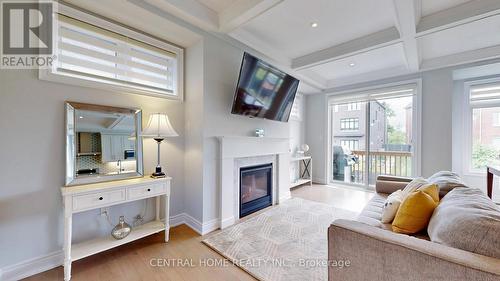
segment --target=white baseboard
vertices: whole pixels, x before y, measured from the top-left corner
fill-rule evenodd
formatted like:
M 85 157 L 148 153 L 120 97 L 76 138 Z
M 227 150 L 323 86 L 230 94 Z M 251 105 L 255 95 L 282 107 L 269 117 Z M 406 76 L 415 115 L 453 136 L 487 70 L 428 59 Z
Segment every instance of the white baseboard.
M 320 178 L 314 177 L 312 179 L 313 183 L 326 185 L 327 183 L 325 179 L 324 178 Z
M 203 235 L 202 227 L 202 223 L 188 214 L 186 213 L 181 214 L 183 215 L 184 223 L 198 233 L 198 234 Z
M 62 250 L 60 250 L 40 257 L 34 258 L 12 265 L 0 269 L 0 280 L 5 281 L 13 281 L 22 279 L 54 268 L 62 265 L 64 259 Z
M 220 227 L 223 229 L 228 227 L 234 224 L 236 220 L 233 215 L 232 217 L 231 215 L 231 217 L 220 220 Z
M 202 228 L 202 235 L 208 234 L 209 233 L 220 228 L 220 220 L 221 219 L 217 218 L 215 219 L 214 219 L 205 223 L 203 223 Z
M 178 226 L 184 223 L 185 221 L 184 217 L 185 213 L 181 213 L 174 216 L 171 216 L 169 220 L 170 222 L 170 227 L 173 227 Z
M 61 250 L 46 255 L 31 259 L 12 265 L 10 265 L 0 269 L 0 281 L 13 281 L 22 279 L 54 268 L 62 265 L 64 258 L 63 251 Z M 185 224 L 201 235 L 208 233 L 218 228 L 218 219 L 216 224 L 213 223 L 214 220 L 203 224 L 186 213 L 182 213 L 170 217 L 170 227 L 179 226 L 177 225 Z

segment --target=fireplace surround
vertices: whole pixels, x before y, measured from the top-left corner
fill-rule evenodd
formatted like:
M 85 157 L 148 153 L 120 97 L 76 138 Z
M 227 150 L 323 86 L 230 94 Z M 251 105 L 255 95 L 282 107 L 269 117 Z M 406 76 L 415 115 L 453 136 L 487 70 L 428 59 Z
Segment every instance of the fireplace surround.
M 220 190 L 219 191 L 219 218 L 220 222 L 219 227 L 223 229 L 232 225 L 239 220 L 240 216 L 239 208 L 240 202 L 240 168 L 260 165 L 272 163 L 272 206 L 290 198 L 290 180 L 289 167 L 290 163 L 289 138 L 254 137 L 234 136 L 222 136 L 218 138 L 220 146 L 219 149 L 220 156 L 219 169 Z

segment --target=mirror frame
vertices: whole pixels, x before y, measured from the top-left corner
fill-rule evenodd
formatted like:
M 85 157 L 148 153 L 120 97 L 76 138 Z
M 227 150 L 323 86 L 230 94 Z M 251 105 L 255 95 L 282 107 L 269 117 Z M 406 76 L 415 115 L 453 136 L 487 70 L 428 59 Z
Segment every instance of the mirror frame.
M 65 186 L 70 186 L 87 184 L 135 178 L 144 176 L 143 153 L 143 143 L 140 134 L 142 130 L 142 110 L 135 108 L 124 108 L 109 106 L 72 102 L 65 102 L 65 131 L 66 161 Z M 135 143 L 136 147 L 136 172 L 116 175 L 108 175 L 104 176 L 100 175 L 94 177 L 76 178 L 76 158 L 77 154 L 76 145 L 76 138 L 75 127 L 76 121 L 75 110 L 86 110 L 109 113 L 110 112 L 114 112 L 130 114 L 134 114 L 135 118 L 135 126 L 136 130 L 135 135 L 136 139 Z

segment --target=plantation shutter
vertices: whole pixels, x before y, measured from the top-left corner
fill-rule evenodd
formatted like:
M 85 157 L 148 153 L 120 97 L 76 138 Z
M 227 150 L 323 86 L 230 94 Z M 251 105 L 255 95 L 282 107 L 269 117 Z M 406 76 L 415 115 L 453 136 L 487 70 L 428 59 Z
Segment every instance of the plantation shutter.
M 57 57 L 57 71 L 81 77 L 85 77 L 90 80 L 105 82 L 113 84 L 124 85 L 172 95 L 176 95 L 175 91 L 177 78 L 177 58 L 176 54 L 101 28 L 59 14 L 58 28 Z

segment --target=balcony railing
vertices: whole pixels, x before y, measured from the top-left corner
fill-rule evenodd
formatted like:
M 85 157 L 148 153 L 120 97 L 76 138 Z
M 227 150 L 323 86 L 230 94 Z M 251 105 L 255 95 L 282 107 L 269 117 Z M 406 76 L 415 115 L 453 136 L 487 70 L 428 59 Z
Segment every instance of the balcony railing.
M 384 175 L 403 176 L 412 176 L 412 152 L 390 151 L 371 151 L 369 154 L 369 171 L 368 175 L 370 184 L 374 183 L 377 175 L 384 174 Z M 362 150 L 354 150 L 352 153 L 358 157 L 358 161 L 351 166 L 351 171 L 352 181 L 356 183 L 363 183 L 366 176 L 365 170 L 367 158 L 367 152 Z

